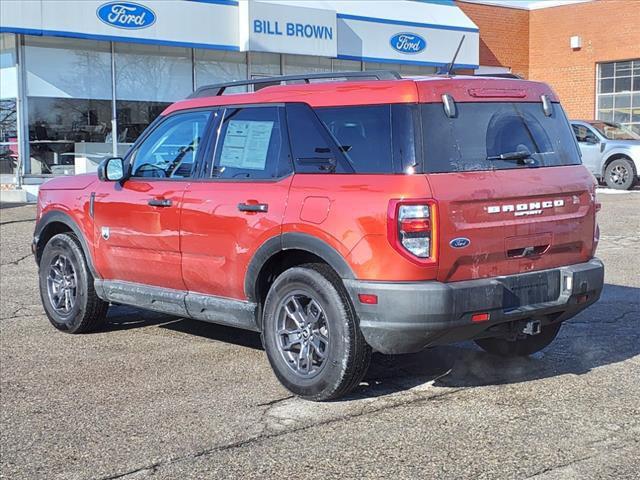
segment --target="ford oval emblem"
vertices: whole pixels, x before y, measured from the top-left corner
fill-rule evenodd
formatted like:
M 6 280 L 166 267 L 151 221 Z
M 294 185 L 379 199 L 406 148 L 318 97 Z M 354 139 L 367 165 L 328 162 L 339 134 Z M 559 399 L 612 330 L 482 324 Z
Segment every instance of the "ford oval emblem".
M 422 37 L 414 33 L 402 32 L 391 37 L 390 42 L 391 47 L 398 52 L 406 54 L 416 54 L 421 52 L 426 48 L 427 44 L 426 40 Z
M 110 2 L 102 5 L 97 9 L 97 15 L 102 22 L 111 26 L 124 29 L 141 29 L 146 28 L 154 24 L 156 20 L 156 14 L 148 7 L 132 2 Z
M 469 239 L 464 237 L 459 237 L 450 241 L 450 246 L 453 248 L 464 248 L 470 245 L 470 243 L 471 243 Z

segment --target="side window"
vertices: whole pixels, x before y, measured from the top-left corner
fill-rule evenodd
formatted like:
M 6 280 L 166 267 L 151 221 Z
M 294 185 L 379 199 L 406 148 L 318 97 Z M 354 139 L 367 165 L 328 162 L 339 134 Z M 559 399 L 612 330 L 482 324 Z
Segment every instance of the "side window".
M 584 126 L 573 124 L 572 123 L 572 127 L 574 131 L 574 133 L 578 142 L 586 142 L 587 130 Z
M 316 108 L 315 111 L 339 146 L 357 173 L 394 173 L 393 160 L 391 122 L 391 106 L 387 105 L 332 107 Z
M 296 172 L 301 173 L 353 172 L 334 140 L 313 111 L 307 104 L 293 103 L 287 105 L 287 117 Z
M 192 175 L 199 149 L 211 112 L 190 112 L 174 115 L 169 117 L 155 128 L 151 133 L 133 153 L 131 159 L 132 164 L 131 177 L 157 178 L 186 178 Z
M 214 155 L 214 163 L 210 175 L 215 178 L 254 179 L 269 179 L 280 178 L 292 171 L 289 143 L 284 118 L 284 107 L 276 106 L 232 108 L 226 109 L 224 115 Z

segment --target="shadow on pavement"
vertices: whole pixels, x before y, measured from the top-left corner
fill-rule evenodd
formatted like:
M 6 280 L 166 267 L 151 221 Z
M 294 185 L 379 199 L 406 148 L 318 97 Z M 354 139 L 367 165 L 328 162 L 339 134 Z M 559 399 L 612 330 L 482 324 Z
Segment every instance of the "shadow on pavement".
M 529 357 L 507 359 L 488 354 L 471 342 L 431 348 L 415 354 L 391 356 L 375 355 L 365 381 L 357 393 L 358 396 L 374 396 L 411 388 L 431 382 L 436 386 L 459 387 L 468 387 L 517 383 L 569 374 L 581 375 L 599 367 L 624 361 L 640 354 L 640 288 L 607 284 L 600 301 L 564 324 L 557 338 L 548 348 Z
M 507 359 L 487 354 L 470 342 L 432 348 L 413 354 L 391 356 L 374 354 L 369 371 L 360 387 L 344 400 L 385 395 L 432 383 L 436 386 L 467 387 L 517 383 L 569 374 L 584 374 L 598 367 L 623 361 L 640 354 L 640 288 L 607 284 L 599 302 L 565 323 L 555 341 L 546 349 L 530 357 Z M 122 306 L 111 307 L 108 324 L 102 331 L 131 329 L 152 326 L 254 349 L 262 349 L 260 335 L 254 332 L 193 320 L 179 318 Z

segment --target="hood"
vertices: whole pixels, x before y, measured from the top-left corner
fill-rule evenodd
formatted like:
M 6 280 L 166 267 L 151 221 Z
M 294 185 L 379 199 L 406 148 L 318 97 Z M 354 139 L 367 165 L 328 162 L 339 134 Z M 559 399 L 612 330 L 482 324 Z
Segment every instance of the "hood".
M 640 148 L 640 140 L 612 140 L 606 139 L 605 142 L 609 147 L 623 148 L 636 147 Z
M 89 173 L 87 174 L 83 174 L 68 176 L 55 177 L 47 181 L 40 186 L 40 190 L 81 190 L 85 189 L 95 182 L 97 181 L 97 173 Z

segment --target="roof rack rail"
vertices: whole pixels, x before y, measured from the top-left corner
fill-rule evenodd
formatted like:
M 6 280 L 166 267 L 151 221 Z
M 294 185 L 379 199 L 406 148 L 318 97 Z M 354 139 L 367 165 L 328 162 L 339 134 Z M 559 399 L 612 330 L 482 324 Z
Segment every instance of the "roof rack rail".
M 278 76 L 236 81 L 216 84 L 206 85 L 199 88 L 187 98 L 195 98 L 211 96 L 221 96 L 227 88 L 239 86 L 243 86 L 267 84 L 280 84 L 291 81 L 303 81 L 310 84 L 310 80 L 319 79 L 351 79 L 356 78 L 363 79 L 386 80 L 396 80 L 402 78 L 400 74 L 394 71 L 374 70 L 370 71 L 340 72 L 314 73 L 316 74 Z
M 493 74 L 489 73 L 485 73 L 481 74 L 475 74 L 472 76 L 481 77 L 495 77 L 499 78 L 518 79 L 523 79 L 523 77 L 517 74 L 511 73 L 497 73 Z

